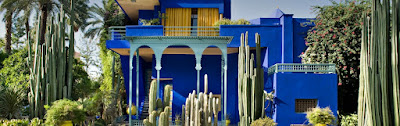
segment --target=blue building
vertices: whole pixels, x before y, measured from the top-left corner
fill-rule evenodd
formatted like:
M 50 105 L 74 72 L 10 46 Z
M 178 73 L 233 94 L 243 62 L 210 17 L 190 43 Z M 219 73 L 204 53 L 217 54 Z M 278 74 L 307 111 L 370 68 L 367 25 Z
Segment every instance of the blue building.
M 337 108 L 337 77 L 335 73 L 335 66 L 331 64 L 302 64 L 299 56 L 306 48 L 304 39 L 312 25 L 307 18 L 293 18 L 293 14 L 286 14 L 277 8 L 269 17 L 251 20 L 251 25 L 227 25 L 213 26 L 214 23 L 223 18 L 231 19 L 231 0 L 140 0 L 132 1 L 115 0 L 131 21 L 137 21 L 138 25 L 120 26 L 110 27 L 112 39 L 107 41 L 106 45 L 108 49 L 120 54 L 125 83 L 125 89 L 127 89 L 128 102 L 139 107 L 136 119 L 143 119 L 147 114 L 144 104 L 148 95 L 149 84 L 152 79 L 157 79 L 159 98 L 163 93 L 163 87 L 169 83 L 173 88 L 172 99 L 172 117 L 181 113 L 181 107 L 185 102 L 185 98 L 194 90 L 203 91 L 203 81 L 201 77 L 207 73 L 209 77 L 209 91 L 222 99 L 222 112 L 220 112 L 220 119 L 224 119 L 228 115 L 232 124 L 236 124 L 239 120 L 238 109 L 237 81 L 238 71 L 238 48 L 240 44 L 240 34 L 249 31 L 249 47 L 255 47 L 255 33 L 260 33 L 262 51 L 261 56 L 264 69 L 265 90 L 275 92 L 275 100 L 266 110 L 266 114 L 277 122 L 279 126 L 288 126 L 292 124 L 301 124 L 306 123 L 305 113 L 309 108 L 329 106 L 336 115 Z M 156 18 L 160 21 L 160 25 L 145 25 L 142 19 L 150 20 Z

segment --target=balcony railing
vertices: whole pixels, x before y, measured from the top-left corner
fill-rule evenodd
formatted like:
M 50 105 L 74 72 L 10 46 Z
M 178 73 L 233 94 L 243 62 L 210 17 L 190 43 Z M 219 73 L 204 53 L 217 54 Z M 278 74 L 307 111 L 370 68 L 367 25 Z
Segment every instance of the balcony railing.
M 164 26 L 164 36 L 219 36 L 219 27 L 213 26 Z
M 163 26 L 162 29 L 163 35 L 166 36 L 219 36 L 220 32 L 219 27 L 217 26 Z M 126 36 L 126 27 L 124 26 L 110 26 L 109 29 L 108 33 L 112 41 L 113 40 L 120 40 L 124 37 Z M 143 26 L 143 29 L 146 29 L 146 26 Z M 148 30 L 147 30 L 144 32 L 152 32 Z M 135 29 L 141 29 L 141 27 L 137 28 Z
M 269 75 L 280 72 L 296 72 L 309 73 L 307 72 L 314 73 L 335 73 L 335 64 L 312 64 L 288 63 L 283 63 L 285 64 L 278 63 L 280 64 L 276 64 L 268 68 L 268 75 Z
M 126 31 L 126 27 L 124 26 L 112 26 L 110 27 L 109 28 L 108 33 L 112 41 L 113 40 L 121 40 L 124 36 L 125 38 Z

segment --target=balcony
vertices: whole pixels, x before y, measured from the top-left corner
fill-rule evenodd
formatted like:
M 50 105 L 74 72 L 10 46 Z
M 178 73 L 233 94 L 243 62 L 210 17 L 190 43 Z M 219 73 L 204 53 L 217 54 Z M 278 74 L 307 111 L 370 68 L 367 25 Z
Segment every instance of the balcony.
M 113 40 L 120 40 L 122 39 L 126 36 L 219 36 L 220 32 L 219 27 L 211 26 L 169 26 L 155 25 L 153 26 L 113 26 L 109 27 L 109 29 L 108 33 L 112 41 Z
M 281 72 L 282 73 L 287 72 L 291 72 L 308 73 L 335 73 L 336 71 L 336 69 L 335 64 L 309 64 L 291 63 L 278 63 L 268 68 L 268 75 L 272 75 L 272 74 Z

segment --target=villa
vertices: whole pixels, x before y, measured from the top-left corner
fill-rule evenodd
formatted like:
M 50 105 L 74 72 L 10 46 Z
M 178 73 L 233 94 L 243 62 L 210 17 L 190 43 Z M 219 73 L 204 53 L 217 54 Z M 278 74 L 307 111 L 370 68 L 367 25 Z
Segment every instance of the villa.
M 162 98 L 164 85 L 171 85 L 173 89 L 171 100 L 172 112 L 170 119 L 181 113 L 182 107 L 188 94 L 194 90 L 203 92 L 203 75 L 208 74 L 208 90 L 221 99 L 222 107 L 219 119 L 224 120 L 229 116 L 232 125 L 239 123 L 238 106 L 238 48 L 240 44 L 240 35 L 248 31 L 251 50 L 255 55 L 255 33 L 260 33 L 262 51 L 261 55 L 264 71 L 264 89 L 268 92 L 274 91 L 274 102 L 265 111 L 266 115 L 271 118 L 281 126 L 288 126 L 292 124 L 302 124 L 306 122 L 305 113 L 309 108 L 329 106 L 336 116 L 337 108 L 337 76 L 335 72 L 335 65 L 329 64 L 302 64 L 299 56 L 306 49 L 305 38 L 309 29 L 313 26 L 309 18 L 294 18 L 292 14 L 286 14 L 278 8 L 267 17 L 250 20 L 251 25 L 227 25 L 213 26 L 218 20 L 231 18 L 231 0 L 137 0 L 133 2 L 129 0 L 115 0 L 129 19 L 137 23 L 137 25 L 119 26 L 110 27 L 111 40 L 107 40 L 106 47 L 120 55 L 126 90 L 128 98 L 127 102 L 137 106 L 138 112 L 132 119 L 144 120 L 148 114 L 148 100 L 150 80 L 157 80 L 158 97 Z M 159 19 L 160 25 L 145 25 L 144 20 Z

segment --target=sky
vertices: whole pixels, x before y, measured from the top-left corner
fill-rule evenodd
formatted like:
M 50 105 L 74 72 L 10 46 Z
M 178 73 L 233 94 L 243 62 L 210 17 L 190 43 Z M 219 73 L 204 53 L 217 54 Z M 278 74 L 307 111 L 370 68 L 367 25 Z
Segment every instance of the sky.
M 316 13 L 313 13 L 312 6 L 318 6 L 329 5 L 331 4 L 330 0 L 231 0 L 231 16 L 234 20 L 243 18 L 248 20 L 263 17 L 267 17 L 277 8 L 281 9 L 284 13 L 289 14 L 294 14 L 294 18 L 314 18 Z M 0 13 L 0 38 L 4 38 L 5 34 L 5 25 L 3 21 L 3 17 L 4 13 Z M 78 46 L 87 40 L 83 38 L 83 34 L 80 30 L 76 35 L 77 45 Z M 90 75 L 99 76 L 99 72 L 98 72 L 100 68 L 90 68 L 93 72 L 89 72 Z M 102 0 L 90 0 L 89 5 L 97 4 L 102 5 Z M 342 0 L 333 0 L 339 2 Z

